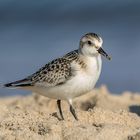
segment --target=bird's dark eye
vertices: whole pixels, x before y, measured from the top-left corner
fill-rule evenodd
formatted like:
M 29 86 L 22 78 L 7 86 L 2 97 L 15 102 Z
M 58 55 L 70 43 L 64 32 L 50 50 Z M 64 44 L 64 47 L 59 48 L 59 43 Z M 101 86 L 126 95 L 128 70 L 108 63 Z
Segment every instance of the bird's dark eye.
M 93 43 L 90 41 L 87 42 L 89 46 L 90 45 Z

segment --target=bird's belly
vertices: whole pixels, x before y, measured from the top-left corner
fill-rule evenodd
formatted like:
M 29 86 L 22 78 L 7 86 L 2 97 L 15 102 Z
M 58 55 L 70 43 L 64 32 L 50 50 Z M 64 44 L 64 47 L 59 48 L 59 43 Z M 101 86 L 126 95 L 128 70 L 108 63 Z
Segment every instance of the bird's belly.
M 99 74 L 96 73 L 98 72 L 93 72 L 93 74 L 92 75 L 88 75 L 85 73 L 81 73 L 69 80 L 65 83 L 64 84 L 53 87 L 48 87 L 50 88 L 44 87 L 36 87 L 36 90 L 34 91 L 38 92 L 44 96 L 46 96 L 50 98 L 58 99 L 69 100 L 67 99 L 72 99 L 76 97 L 80 96 L 88 92 L 93 89 L 98 79 L 99 75 Z

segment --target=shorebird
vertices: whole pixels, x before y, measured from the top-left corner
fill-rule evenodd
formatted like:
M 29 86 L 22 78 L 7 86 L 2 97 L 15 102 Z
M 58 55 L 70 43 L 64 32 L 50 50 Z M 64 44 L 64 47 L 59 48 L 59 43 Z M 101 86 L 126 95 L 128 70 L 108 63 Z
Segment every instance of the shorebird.
M 5 84 L 4 83 L 4 87 L 13 88 L 18 88 L 32 91 L 40 94 L 47 97 L 52 98 L 57 100 L 57 104 L 61 118 L 63 121 L 64 119 L 61 107 L 61 100 L 65 100 L 69 103 L 70 107 L 70 111 L 76 120 L 78 120 L 78 118 L 72 104 L 73 99 L 77 97 L 85 94 L 93 89 L 99 77 L 101 72 L 102 65 L 101 54 L 109 60 L 112 58 L 103 50 L 102 46 L 103 42 L 102 38 L 98 35 L 94 33 L 87 33 L 80 39 L 79 48 L 76 50 L 70 52 L 62 57 L 56 59 L 47 64 L 43 67 L 33 74 L 21 80 Z

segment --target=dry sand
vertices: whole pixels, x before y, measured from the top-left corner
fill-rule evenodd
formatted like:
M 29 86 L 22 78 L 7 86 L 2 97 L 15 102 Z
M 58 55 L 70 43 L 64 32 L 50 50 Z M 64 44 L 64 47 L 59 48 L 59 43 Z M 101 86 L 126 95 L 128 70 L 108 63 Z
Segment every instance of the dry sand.
M 67 103 L 63 100 L 63 111 L 65 119 L 64 121 L 59 121 L 59 114 L 56 113 L 57 109 L 56 102 L 55 100 L 51 100 L 45 97 L 36 95 L 35 94 L 23 97 L 21 96 L 2 98 L 0 100 L 0 140 L 140 140 L 140 94 L 126 92 L 120 95 L 111 95 L 104 85 L 99 89 L 97 89 L 81 97 L 76 99 L 74 103 L 75 108 L 78 115 L 79 121 L 74 120 L 73 116 L 70 114 L 69 109 Z

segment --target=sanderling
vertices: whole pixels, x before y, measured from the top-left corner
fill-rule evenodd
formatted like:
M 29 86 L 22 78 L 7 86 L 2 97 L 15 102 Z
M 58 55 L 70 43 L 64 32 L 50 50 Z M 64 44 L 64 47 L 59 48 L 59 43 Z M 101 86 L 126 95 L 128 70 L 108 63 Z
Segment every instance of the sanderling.
M 93 89 L 100 75 L 102 64 L 101 55 L 105 56 L 106 58 L 110 60 L 111 58 L 102 48 L 103 39 L 98 35 L 94 33 L 87 33 L 82 37 L 80 41 L 79 48 L 76 50 L 72 51 L 64 56 L 54 60 L 46 65 L 40 69 L 35 73 L 21 80 L 5 84 L 4 87 L 15 88 L 19 88 L 29 90 L 40 94 L 57 100 L 57 104 L 61 118 L 63 121 L 64 119 L 63 114 L 61 108 L 61 100 L 67 100 L 70 106 L 70 111 L 76 120 L 78 120 L 78 118 L 72 105 L 72 102 L 74 98 L 82 95 L 85 94 Z

